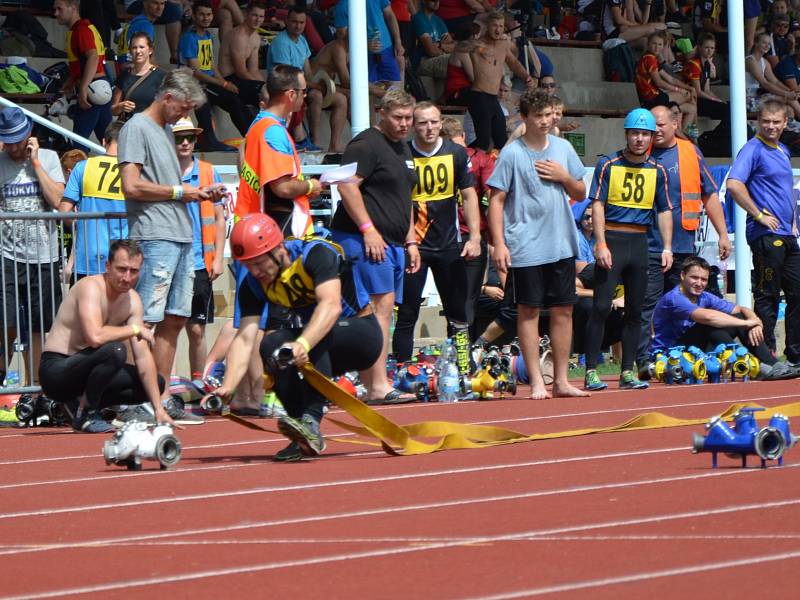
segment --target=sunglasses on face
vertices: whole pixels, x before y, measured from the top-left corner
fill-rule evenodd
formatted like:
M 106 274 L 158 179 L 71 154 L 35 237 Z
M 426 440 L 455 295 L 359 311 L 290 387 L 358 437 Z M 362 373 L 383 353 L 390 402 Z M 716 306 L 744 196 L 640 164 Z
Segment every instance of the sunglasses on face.
M 189 134 L 191 135 L 175 136 L 175 145 L 180 145 L 184 142 L 195 143 L 197 136 L 194 134 Z
M 592 219 L 592 216 L 590 215 L 585 215 L 582 217 L 582 221 L 588 221 Z

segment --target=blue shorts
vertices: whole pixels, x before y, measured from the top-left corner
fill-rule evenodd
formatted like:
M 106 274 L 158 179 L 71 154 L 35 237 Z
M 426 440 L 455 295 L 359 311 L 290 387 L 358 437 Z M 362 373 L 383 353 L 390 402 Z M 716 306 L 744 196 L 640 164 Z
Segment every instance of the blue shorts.
M 182 243 L 163 240 L 141 240 L 140 244 L 144 257 L 141 273 L 136 289 L 142 300 L 144 311 L 144 321 L 148 323 L 158 323 L 164 320 L 164 314 L 186 317 L 191 316 L 192 302 L 194 290 L 194 259 L 192 242 Z
M 362 235 L 333 231 L 332 240 L 341 245 L 348 260 L 352 263 L 355 277 L 361 282 L 369 295 L 376 295 L 394 292 L 396 303 L 402 303 L 405 262 L 405 252 L 403 247 L 395 245 L 390 245 L 386 248 L 384 261 L 379 263 L 367 260 Z
M 377 54 L 369 54 L 368 59 L 368 74 L 369 82 L 372 83 L 381 81 L 398 82 L 402 80 L 393 47 L 389 46 Z
M 169 1 L 167 1 L 161 16 L 155 21 L 155 24 L 163 25 L 181 21 L 183 14 L 183 10 L 180 3 Z M 128 14 L 135 15 L 141 14 L 143 11 L 143 0 L 136 0 L 128 6 L 126 10 Z
M 760 0 L 744 0 L 744 18 L 756 18 L 760 16 L 762 11 Z

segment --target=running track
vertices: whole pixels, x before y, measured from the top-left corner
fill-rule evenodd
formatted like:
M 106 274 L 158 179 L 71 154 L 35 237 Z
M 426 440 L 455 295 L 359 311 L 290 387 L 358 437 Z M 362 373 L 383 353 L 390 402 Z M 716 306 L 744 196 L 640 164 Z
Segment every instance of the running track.
M 720 456 L 721 469 L 710 470 L 710 456 L 689 453 L 692 427 L 596 435 L 411 457 L 391 457 L 372 447 L 336 442 L 354 438 L 328 423 L 329 447 L 323 457 L 297 464 L 273 464 L 268 458 L 286 444 L 279 435 L 254 432 L 222 419 L 178 432 L 185 451 L 176 469 L 162 473 L 151 462 L 139 473 L 105 465 L 100 454 L 105 436 L 77 435 L 65 429 L 0 429 L 0 559 L 4 573 L 0 598 L 42 598 L 81 595 L 134 598 L 432 598 L 441 599 L 549 597 L 574 598 L 705 598 L 798 597 L 800 576 L 800 447 L 787 452 L 784 468 L 737 468 L 739 462 Z M 580 400 L 470 402 L 452 405 L 420 404 L 382 408 L 398 424 L 434 420 L 495 424 L 530 434 L 618 424 L 639 413 L 654 410 L 685 418 L 710 417 L 737 400 L 754 400 L 768 407 L 798 400 L 796 381 L 656 388 L 644 392 L 608 391 Z

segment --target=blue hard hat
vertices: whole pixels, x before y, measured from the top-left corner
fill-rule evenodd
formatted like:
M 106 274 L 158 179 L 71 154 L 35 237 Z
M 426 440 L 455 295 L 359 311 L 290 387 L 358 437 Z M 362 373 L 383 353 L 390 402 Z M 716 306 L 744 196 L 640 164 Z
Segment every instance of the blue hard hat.
M 626 117 L 624 123 L 624 129 L 638 129 L 652 132 L 656 132 L 656 120 L 649 110 L 642 108 L 638 108 L 631 111 Z

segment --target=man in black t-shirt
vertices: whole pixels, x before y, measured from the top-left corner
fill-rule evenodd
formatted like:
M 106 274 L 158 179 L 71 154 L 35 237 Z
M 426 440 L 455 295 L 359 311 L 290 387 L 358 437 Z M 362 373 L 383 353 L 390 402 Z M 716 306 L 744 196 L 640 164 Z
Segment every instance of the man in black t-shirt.
M 418 246 L 421 260 L 420 270 L 405 274 L 403 300 L 400 304 L 393 339 L 393 349 L 398 360 L 404 362 L 410 359 L 413 349 L 413 330 L 418 317 L 422 293 L 430 266 L 441 298 L 450 334 L 455 340 L 461 374 L 469 374 L 469 339 L 467 313 L 467 275 L 464 259 L 470 260 L 480 256 L 479 208 L 468 156 L 464 148 L 440 136 L 441 128 L 441 113 L 435 105 L 429 102 L 422 102 L 413 109 L 415 138 L 409 143 L 412 152 L 417 181 L 412 192 L 415 238 L 405 241 L 408 246 Z M 459 193 L 463 201 L 465 218 L 471 235 L 461 252 L 458 216 Z
M 276 454 L 273 460 L 287 462 L 321 454 L 326 445 L 320 430 L 325 398 L 298 375 L 298 369 L 311 360 L 318 371 L 329 376 L 366 368 L 374 363 L 383 346 L 380 327 L 373 314 L 368 295 L 338 246 L 324 239 L 284 240 L 278 224 L 264 213 L 253 213 L 243 217 L 234 227 L 230 239 L 232 254 L 244 267 L 237 275 L 234 325 L 238 329 L 226 357 L 226 371 L 223 385 L 214 392 L 227 404 L 247 370 L 258 335 L 266 326 L 270 306 L 279 306 L 289 310 L 302 321 L 303 326 L 274 331 L 263 337 L 259 349 L 266 373 L 272 376 L 276 392 L 289 415 L 278 420 L 278 428 L 292 443 Z M 277 349 L 291 349 L 291 364 L 282 364 L 274 358 Z
M 332 221 L 333 239 L 342 246 L 369 294 L 383 332 L 384 346 L 381 354 L 372 368 L 361 373 L 361 380 L 368 390 L 367 401 L 373 403 L 403 401 L 402 395 L 388 383 L 385 366 L 388 348 L 389 329 L 395 302 L 403 302 L 403 272 L 415 273 L 420 265 L 412 219 L 411 190 L 417 182 L 410 150 L 405 142 L 413 117 L 414 99 L 403 90 L 390 90 L 382 98 L 379 127 L 361 131 L 346 147 L 341 164 L 357 163 L 356 183 L 341 184 L 337 187 L 342 199 Z

